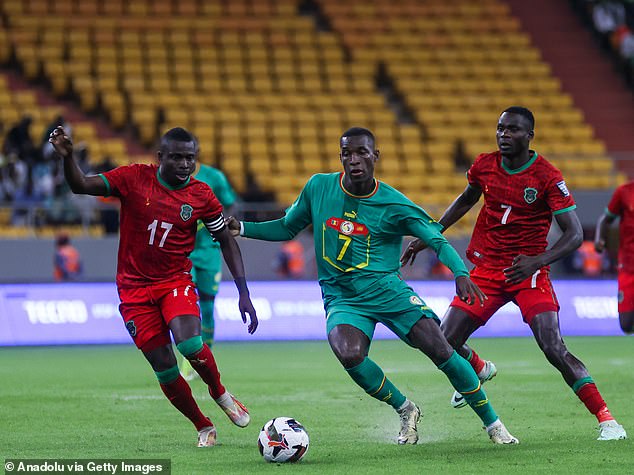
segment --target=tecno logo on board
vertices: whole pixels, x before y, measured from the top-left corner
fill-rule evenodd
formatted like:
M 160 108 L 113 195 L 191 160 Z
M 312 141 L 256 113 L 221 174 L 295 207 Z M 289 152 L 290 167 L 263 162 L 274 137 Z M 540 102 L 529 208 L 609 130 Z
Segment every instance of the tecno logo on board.
M 30 323 L 35 324 L 64 324 L 69 323 L 84 324 L 88 319 L 88 313 L 86 305 L 82 300 L 25 300 L 21 305 L 26 312 Z

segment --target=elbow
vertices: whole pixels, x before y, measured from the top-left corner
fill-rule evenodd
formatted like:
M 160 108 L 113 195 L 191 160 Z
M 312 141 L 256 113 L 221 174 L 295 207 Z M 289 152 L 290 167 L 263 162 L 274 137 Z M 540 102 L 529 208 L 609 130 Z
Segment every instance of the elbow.
M 572 236 L 571 241 L 571 245 L 574 246 L 573 249 L 577 249 L 582 245 L 583 241 L 583 236 L 582 232 L 577 232 Z

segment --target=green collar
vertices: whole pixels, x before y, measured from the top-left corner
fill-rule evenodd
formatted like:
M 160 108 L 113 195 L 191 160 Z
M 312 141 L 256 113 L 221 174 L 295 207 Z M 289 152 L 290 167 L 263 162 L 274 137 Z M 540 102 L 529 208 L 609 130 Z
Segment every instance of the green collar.
M 516 169 L 511 169 L 506 166 L 502 157 L 501 161 L 501 165 L 504 170 L 509 174 L 516 174 L 521 172 L 525 170 L 531 166 L 535 161 L 538 155 L 535 151 L 531 150 L 530 152 L 531 154 L 530 159 L 525 164 L 520 167 Z
M 178 190 L 183 188 L 187 186 L 191 179 L 191 175 L 183 184 L 176 186 L 172 186 L 165 182 L 160 175 L 159 170 L 157 167 L 157 171 L 156 175 L 158 180 L 161 185 L 171 190 Z

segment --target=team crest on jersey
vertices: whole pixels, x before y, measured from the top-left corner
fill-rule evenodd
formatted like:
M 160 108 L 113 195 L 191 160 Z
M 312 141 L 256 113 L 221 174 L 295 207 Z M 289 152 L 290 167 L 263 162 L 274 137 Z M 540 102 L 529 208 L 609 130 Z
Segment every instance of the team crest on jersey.
M 423 303 L 422 300 L 417 296 L 415 295 L 411 295 L 413 296 L 410 296 L 409 300 L 411 304 L 419 306 L 424 304 Z
M 128 321 L 125 326 L 131 337 L 135 337 L 137 333 L 137 330 L 134 322 L 132 321 Z
M 535 188 L 527 187 L 524 191 L 524 197 L 525 201 L 529 204 L 531 204 L 536 201 L 537 197 L 537 191 Z
M 339 218 L 331 217 L 326 221 L 326 225 L 331 228 L 347 236 L 350 235 L 367 235 L 369 232 L 368 228 L 363 224 L 350 221 Z
M 565 180 L 564 182 L 563 180 L 555 184 L 557 185 L 557 186 L 564 197 L 568 197 L 570 194 L 570 193 L 566 185 Z
M 183 204 L 181 207 L 180 216 L 183 220 L 183 221 L 187 221 L 191 218 L 193 213 L 193 209 L 191 205 L 187 204 Z

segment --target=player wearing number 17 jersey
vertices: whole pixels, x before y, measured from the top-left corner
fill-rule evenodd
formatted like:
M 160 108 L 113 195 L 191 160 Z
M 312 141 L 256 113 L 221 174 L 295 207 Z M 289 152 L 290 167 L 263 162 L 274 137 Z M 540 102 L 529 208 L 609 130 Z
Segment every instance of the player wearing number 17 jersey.
M 498 152 L 481 154 L 469 170 L 467 187 L 438 220 L 446 229 L 463 216 L 484 194 L 484 204 L 479 214 L 466 255 L 475 265 L 470 277 L 488 295 L 484 306 L 467 306 L 455 298 L 443 320 L 442 329 L 448 340 L 471 364 L 483 382 L 495 376 L 496 368 L 491 362 L 483 360 L 465 344 L 470 335 L 489 320 L 496 311 L 511 300 L 519 306 L 524 320 L 530 327 L 536 340 L 550 363 L 558 369 L 566 382 L 599 422 L 600 430 L 599 440 L 626 439 L 625 430 L 614 419 L 585 366 L 566 347 L 560 334 L 558 313 L 559 306 L 549 278 L 549 264 L 567 255 L 582 244 L 582 231 L 573 199 L 559 171 L 543 157 L 528 148 L 534 134 L 534 116 L 528 109 L 516 106 L 506 109 L 499 118 L 497 129 Z M 547 251 L 547 236 L 553 215 L 563 232 L 558 241 Z M 414 240 L 408 247 L 402 258 L 403 264 L 412 259 L 425 245 Z M 454 407 L 463 407 L 462 395 L 456 392 L 451 400 Z
M 449 379 L 454 388 L 464 393 L 468 402 L 483 422 L 492 441 L 501 444 L 518 443 L 500 421 L 488 400 L 472 367 L 452 349 L 439 328 L 437 316 L 401 278 L 399 258 L 403 235 L 415 235 L 429 245 L 456 276 L 458 298 L 477 306 L 484 296 L 468 277 L 467 269 L 455 250 L 440 233 L 440 226 L 422 209 L 392 187 L 374 179 L 374 165 L 379 156 L 373 134 L 367 129 L 351 128 L 340 137 L 340 156 L 345 172 L 314 175 L 282 219 L 259 223 L 239 223 L 233 218 L 228 221 L 231 229 L 248 237 L 272 241 L 289 240 L 307 226 L 312 225 L 319 277 L 325 309 L 329 345 L 353 381 L 371 396 L 392 406 L 400 416 L 401 429 L 397 439 L 399 444 L 412 444 L 418 441 L 417 425 L 421 410 L 402 394 L 368 355 L 376 324 L 383 323 L 405 342 L 426 354 Z
M 242 404 L 221 384 L 219 371 L 209 347 L 202 341 L 197 291 L 189 273 L 192 265 L 188 257 L 194 246 L 198 219 L 202 220 L 210 233 L 217 239 L 227 264 L 233 275 L 239 291 L 239 308 L 246 324 L 246 313 L 250 316 L 249 333 L 257 329 L 257 318 L 249 296 L 239 247 L 224 223 L 222 207 L 208 185 L 190 177 L 195 169 L 198 146 L 194 137 L 182 128 L 171 129 L 162 137 L 158 157 L 158 165 L 133 165 L 120 167 L 101 175 L 85 176 L 73 158 L 73 144 L 60 126 L 52 132 L 49 140 L 63 160 L 65 177 L 74 193 L 118 197 L 121 201 L 121 228 L 116 282 L 121 303 L 119 308 L 129 333 L 152 367 L 164 393 L 171 403 L 193 423 L 198 432 L 198 447 L 215 446 L 216 430 L 210 419 L 201 412 L 186 381 L 180 375 L 171 342 L 172 335 L 178 350 L 186 357 L 208 387 L 210 395 L 237 426 L 244 427 L 249 423 L 249 414 Z

